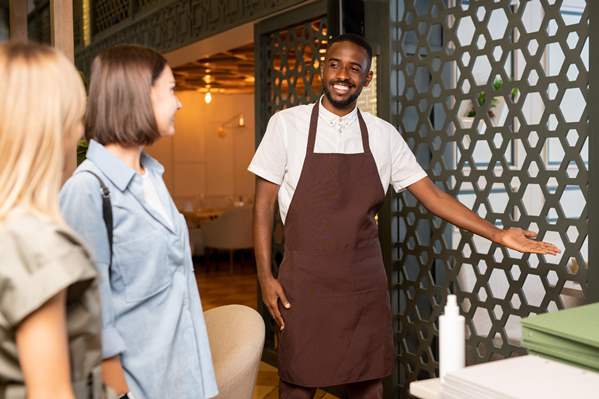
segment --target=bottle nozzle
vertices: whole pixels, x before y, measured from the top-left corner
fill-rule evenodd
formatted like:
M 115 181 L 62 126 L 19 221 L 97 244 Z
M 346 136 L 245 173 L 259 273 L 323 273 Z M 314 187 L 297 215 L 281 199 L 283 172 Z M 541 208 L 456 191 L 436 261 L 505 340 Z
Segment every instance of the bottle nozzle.
M 448 295 L 447 300 L 447 306 L 448 306 L 452 307 L 457 306 L 457 300 L 456 295 Z
M 456 295 L 448 295 L 447 300 L 447 302 L 444 310 L 444 314 L 447 315 L 453 315 L 458 316 L 459 314 L 459 308 L 458 308 Z

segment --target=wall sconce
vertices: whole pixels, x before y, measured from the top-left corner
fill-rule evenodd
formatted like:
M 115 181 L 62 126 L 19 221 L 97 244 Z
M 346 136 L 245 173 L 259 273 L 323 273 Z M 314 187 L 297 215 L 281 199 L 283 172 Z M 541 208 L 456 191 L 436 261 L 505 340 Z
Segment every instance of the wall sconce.
M 245 119 L 244 115 L 242 113 L 235 115 L 226 121 L 221 123 L 217 130 L 217 134 L 220 138 L 224 138 L 226 136 L 225 127 L 231 127 L 240 128 L 245 127 Z

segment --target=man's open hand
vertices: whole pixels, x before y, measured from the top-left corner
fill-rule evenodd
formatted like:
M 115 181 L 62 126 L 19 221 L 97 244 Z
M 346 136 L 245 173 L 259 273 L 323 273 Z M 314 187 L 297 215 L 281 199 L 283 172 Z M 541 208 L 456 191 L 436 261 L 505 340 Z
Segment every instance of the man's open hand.
M 262 293 L 262 298 L 270 313 L 277 323 L 282 331 L 285 326 L 284 321 L 280 312 L 278 304 L 278 300 L 288 310 L 291 306 L 287 299 L 283 288 L 277 279 L 273 277 L 269 277 L 264 279 L 260 280 L 260 284 Z
M 503 230 L 498 233 L 495 241 L 499 244 L 511 249 L 524 253 L 533 253 L 555 255 L 559 254 L 560 250 L 555 245 L 546 242 L 533 240 L 537 234 L 531 231 L 520 229 L 522 228 L 508 228 L 510 229 Z

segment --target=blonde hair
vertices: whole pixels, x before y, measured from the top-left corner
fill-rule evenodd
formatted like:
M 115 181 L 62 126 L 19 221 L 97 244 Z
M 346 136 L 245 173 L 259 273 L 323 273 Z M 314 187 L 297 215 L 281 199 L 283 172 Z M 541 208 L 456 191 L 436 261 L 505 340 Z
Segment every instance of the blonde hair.
M 5 219 L 10 212 L 17 208 L 45 216 L 62 224 L 58 203 L 58 193 L 62 179 L 67 143 L 72 143 L 85 111 L 85 90 L 80 76 L 72 63 L 57 50 L 41 44 L 6 42 L 0 46 L 0 221 Z

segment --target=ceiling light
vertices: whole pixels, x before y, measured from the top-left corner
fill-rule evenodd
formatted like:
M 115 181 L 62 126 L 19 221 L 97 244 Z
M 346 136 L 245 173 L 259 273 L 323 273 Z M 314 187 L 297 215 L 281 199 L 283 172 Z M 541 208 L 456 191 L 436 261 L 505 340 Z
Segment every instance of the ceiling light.
M 210 104 L 212 101 L 212 95 L 210 91 L 207 91 L 204 97 L 204 100 L 206 104 Z

